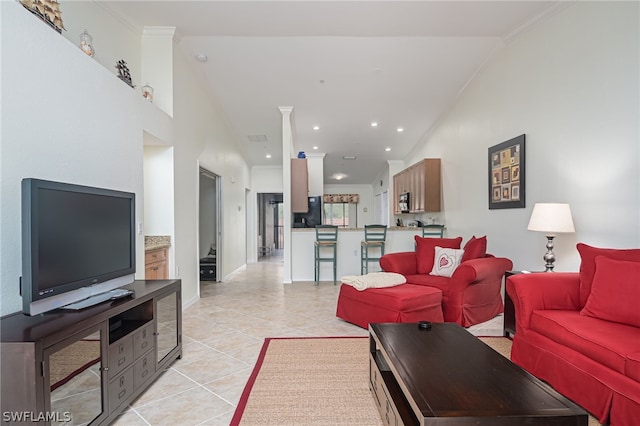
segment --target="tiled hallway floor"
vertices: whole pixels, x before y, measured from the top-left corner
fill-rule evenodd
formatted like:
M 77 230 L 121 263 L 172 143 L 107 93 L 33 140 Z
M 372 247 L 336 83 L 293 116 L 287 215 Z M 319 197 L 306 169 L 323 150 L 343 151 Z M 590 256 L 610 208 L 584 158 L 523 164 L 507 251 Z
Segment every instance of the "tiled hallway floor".
M 302 282 L 284 285 L 282 281 L 282 259 L 273 255 L 269 260 L 251 264 L 226 283 L 202 282 L 201 287 L 201 299 L 183 311 L 183 356 L 125 411 L 115 425 L 228 425 L 257 358 L 265 337 L 306 336 L 368 336 L 367 331 L 334 317 L 339 287 L 330 282 L 322 282 L 316 287 L 313 282 Z M 502 316 L 468 330 L 477 335 L 502 335 Z

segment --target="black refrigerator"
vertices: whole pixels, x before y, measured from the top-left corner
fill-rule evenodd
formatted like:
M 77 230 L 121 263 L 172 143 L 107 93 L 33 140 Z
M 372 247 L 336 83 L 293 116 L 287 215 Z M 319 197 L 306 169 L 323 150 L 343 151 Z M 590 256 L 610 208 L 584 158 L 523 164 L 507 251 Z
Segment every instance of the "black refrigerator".
M 312 197 L 308 197 L 308 213 L 294 213 L 293 228 L 315 228 L 316 225 L 322 224 L 322 209 L 321 196 L 316 196 Z

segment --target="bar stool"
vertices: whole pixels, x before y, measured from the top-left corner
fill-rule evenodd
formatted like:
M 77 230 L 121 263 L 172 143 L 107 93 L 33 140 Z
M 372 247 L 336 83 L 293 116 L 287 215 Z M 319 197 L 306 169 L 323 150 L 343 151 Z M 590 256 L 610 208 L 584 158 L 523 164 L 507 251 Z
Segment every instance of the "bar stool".
M 361 243 L 361 275 L 368 272 L 368 263 L 371 261 L 378 261 L 384 255 L 387 226 L 385 225 L 365 225 L 364 229 L 365 231 L 365 238 Z M 379 257 L 370 257 L 369 252 L 369 248 L 379 248 L 380 252 Z
M 430 224 L 428 225 L 424 225 L 422 228 L 422 237 L 437 237 L 442 238 L 444 235 L 444 230 L 445 226 L 444 225 L 436 224 Z
M 333 280 L 335 286 L 337 279 L 337 242 L 338 226 L 330 225 L 316 225 L 316 240 L 314 243 L 315 254 L 314 275 L 314 280 L 317 286 L 319 284 L 320 266 L 320 262 L 333 262 Z M 322 257 L 321 249 L 328 249 L 332 249 L 332 257 Z

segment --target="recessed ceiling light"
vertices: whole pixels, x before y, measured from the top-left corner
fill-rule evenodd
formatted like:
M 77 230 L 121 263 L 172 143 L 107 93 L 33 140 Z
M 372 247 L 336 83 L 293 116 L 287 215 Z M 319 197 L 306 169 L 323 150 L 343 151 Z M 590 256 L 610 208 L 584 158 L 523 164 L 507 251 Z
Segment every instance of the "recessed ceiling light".
M 385 150 L 387 152 L 391 151 L 391 148 L 390 147 L 386 147 Z
M 206 62 L 208 60 L 208 56 L 206 54 L 202 53 L 199 53 L 195 55 L 195 57 L 198 61 L 202 62 Z
M 378 126 L 378 122 L 371 122 L 371 127 L 376 127 Z
M 397 132 L 402 132 L 405 130 L 401 127 L 398 127 L 397 130 Z
M 354 160 L 358 157 L 354 156 L 343 156 L 343 159 L 346 160 Z
M 266 157 L 267 158 L 271 158 L 272 157 L 271 154 L 266 154 L 265 158 Z
M 347 177 L 347 175 L 342 173 L 337 173 L 333 175 L 332 174 L 333 179 L 337 180 L 341 180 Z
M 318 148 L 318 146 L 313 146 L 313 150 L 317 150 Z
M 313 130 L 319 130 L 320 128 L 320 127 L 316 125 L 317 126 L 313 126 Z

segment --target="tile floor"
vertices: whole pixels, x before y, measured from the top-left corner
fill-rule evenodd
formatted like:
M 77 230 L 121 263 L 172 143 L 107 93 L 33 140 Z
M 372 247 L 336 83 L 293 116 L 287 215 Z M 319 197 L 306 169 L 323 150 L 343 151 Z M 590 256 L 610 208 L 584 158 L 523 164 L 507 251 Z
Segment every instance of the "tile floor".
M 266 337 L 301 336 L 368 336 L 367 331 L 335 317 L 335 308 L 339 287 L 330 282 L 321 282 L 318 287 L 311 282 L 300 282 L 287 285 L 282 284 L 283 268 L 282 258 L 276 255 L 250 265 L 226 283 L 202 282 L 201 287 L 201 299 L 183 311 L 183 358 L 177 361 L 142 395 L 136 400 L 114 424 L 123 426 L 148 425 L 228 425 Z M 502 335 L 502 316 L 468 329 L 475 335 Z

